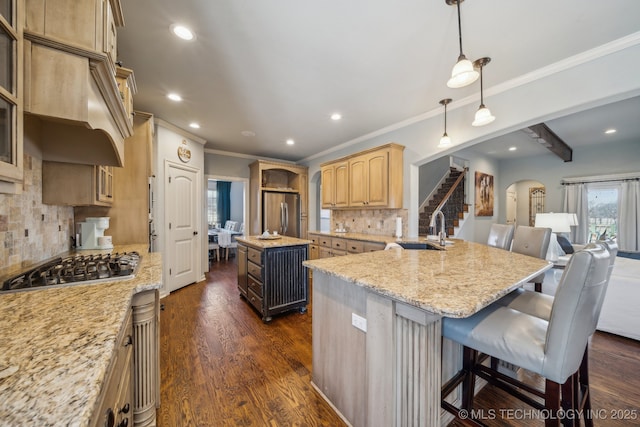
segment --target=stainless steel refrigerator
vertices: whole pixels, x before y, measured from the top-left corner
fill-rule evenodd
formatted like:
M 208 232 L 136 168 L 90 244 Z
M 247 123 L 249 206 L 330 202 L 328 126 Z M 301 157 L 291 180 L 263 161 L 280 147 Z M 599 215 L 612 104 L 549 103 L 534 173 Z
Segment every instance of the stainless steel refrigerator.
M 267 191 L 263 191 L 262 198 L 263 211 L 262 220 L 262 231 L 268 230 L 271 234 L 275 231 L 282 235 L 293 237 L 300 237 L 300 198 L 298 193 Z

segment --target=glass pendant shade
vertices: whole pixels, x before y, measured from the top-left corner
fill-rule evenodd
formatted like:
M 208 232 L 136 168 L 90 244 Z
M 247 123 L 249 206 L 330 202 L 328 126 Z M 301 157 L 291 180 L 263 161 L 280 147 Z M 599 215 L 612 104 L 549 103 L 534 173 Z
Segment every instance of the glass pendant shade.
M 482 126 L 490 123 L 495 120 L 495 116 L 492 115 L 489 109 L 482 104 L 475 114 L 475 118 L 471 126 Z
M 478 79 L 479 75 L 478 71 L 475 70 L 472 62 L 462 55 L 458 58 L 458 62 L 454 66 L 452 70 L 451 76 L 446 85 L 451 88 L 460 88 L 468 85 L 474 82 Z
M 439 143 L 438 146 L 439 148 L 443 147 L 447 147 L 451 145 L 451 140 L 447 133 L 445 132 L 441 138 Z

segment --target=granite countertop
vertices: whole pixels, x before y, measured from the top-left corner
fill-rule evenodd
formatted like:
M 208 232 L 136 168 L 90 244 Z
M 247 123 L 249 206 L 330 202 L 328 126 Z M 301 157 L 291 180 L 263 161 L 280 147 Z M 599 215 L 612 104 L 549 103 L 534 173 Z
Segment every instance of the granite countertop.
M 407 250 L 395 249 L 305 261 L 305 266 L 340 278 L 396 300 L 404 302 L 445 317 L 468 317 L 534 277 L 552 267 L 550 262 L 481 244 L 457 240 L 445 250 Z
M 14 426 L 83 426 L 88 424 L 105 378 L 106 372 L 115 349 L 115 343 L 135 294 L 146 290 L 157 289 L 162 286 L 161 254 L 148 252 L 145 245 L 115 246 L 114 251 L 138 251 L 142 258 L 136 277 L 132 279 L 21 292 L 0 294 L 0 365 L 17 366 L 17 371 L 8 377 L 0 379 L 0 424 Z M 82 251 L 87 253 L 106 252 L 97 251 Z
M 378 235 L 362 233 L 341 232 L 329 231 L 331 232 L 309 231 L 309 234 L 312 234 L 331 237 L 355 240 L 388 244 L 391 243 L 423 243 L 436 249 L 445 250 L 448 246 L 444 247 L 440 245 L 438 241 L 427 240 L 426 236 L 422 236 L 411 238 L 401 238 L 399 239 L 394 236 Z M 455 241 L 455 239 L 446 239 L 450 241 Z
M 245 244 L 251 246 L 261 249 L 279 247 L 301 245 L 311 244 L 313 242 L 309 240 L 302 239 L 286 236 L 281 235 L 276 239 L 261 239 L 260 236 L 240 236 L 236 237 L 237 241 Z

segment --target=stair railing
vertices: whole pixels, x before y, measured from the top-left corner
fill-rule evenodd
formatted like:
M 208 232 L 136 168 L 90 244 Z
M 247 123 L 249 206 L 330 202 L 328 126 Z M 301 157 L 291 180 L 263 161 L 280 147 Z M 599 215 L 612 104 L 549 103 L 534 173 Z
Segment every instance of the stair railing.
M 454 182 L 449 190 L 437 206 L 433 212 L 432 215 L 441 210 L 442 210 L 451 197 L 456 191 L 461 183 L 463 182 L 469 167 L 465 167 L 461 174 L 457 178 L 455 182 Z M 464 204 L 464 196 L 462 199 L 462 204 Z M 461 209 L 464 206 L 460 206 Z

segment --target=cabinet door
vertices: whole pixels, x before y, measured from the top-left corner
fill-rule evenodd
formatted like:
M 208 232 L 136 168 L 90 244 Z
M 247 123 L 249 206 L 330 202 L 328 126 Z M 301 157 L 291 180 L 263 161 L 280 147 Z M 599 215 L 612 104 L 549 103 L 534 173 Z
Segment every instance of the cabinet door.
M 334 199 L 334 188 L 335 184 L 334 179 L 334 167 L 330 165 L 321 168 L 321 181 L 322 189 L 321 194 L 322 198 L 321 202 L 322 208 L 326 209 L 330 209 L 334 207 L 335 200 Z
M 334 178 L 334 207 L 347 207 L 349 203 L 349 184 L 348 186 L 349 179 L 348 166 L 349 166 L 348 162 L 342 162 L 335 165 Z
M 309 189 L 308 182 L 308 174 L 300 174 L 299 177 L 299 186 L 298 190 L 300 195 L 300 216 L 304 217 L 308 216 L 308 193 Z
M 369 206 L 388 206 L 388 176 L 389 172 L 388 157 L 388 152 L 385 151 L 369 154 L 366 159 L 367 175 L 367 197 L 366 204 Z
M 328 258 L 333 256 L 331 248 L 325 247 L 320 246 L 318 249 L 319 249 L 319 258 Z
M 319 249 L 318 245 L 313 244 L 308 247 L 310 248 L 309 255 L 309 259 L 311 260 L 318 259 L 319 257 Z
M 109 166 L 97 166 L 97 172 L 98 176 L 97 183 L 97 200 L 101 202 L 106 202 L 108 203 L 113 202 L 113 167 Z
M 307 239 L 308 225 L 308 217 L 304 216 L 300 218 L 300 229 L 299 238 L 303 239 Z
M 360 156 L 349 161 L 349 205 L 353 207 L 366 206 L 368 201 L 367 187 L 368 173 L 367 156 Z

